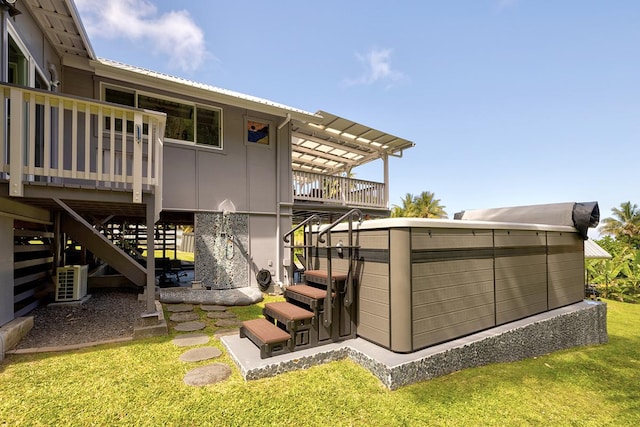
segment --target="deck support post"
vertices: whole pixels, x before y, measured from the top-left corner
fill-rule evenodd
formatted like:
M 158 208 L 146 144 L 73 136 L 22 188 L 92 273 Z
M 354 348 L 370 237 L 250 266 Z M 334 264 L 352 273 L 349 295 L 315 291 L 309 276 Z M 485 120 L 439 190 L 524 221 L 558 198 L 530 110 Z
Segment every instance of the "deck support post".
M 146 290 L 146 310 L 148 313 L 152 313 L 156 311 L 155 298 L 155 242 L 155 224 L 154 220 L 155 214 L 155 197 L 147 197 L 146 214 L 147 238 L 147 252 L 146 261 L 147 265 Z

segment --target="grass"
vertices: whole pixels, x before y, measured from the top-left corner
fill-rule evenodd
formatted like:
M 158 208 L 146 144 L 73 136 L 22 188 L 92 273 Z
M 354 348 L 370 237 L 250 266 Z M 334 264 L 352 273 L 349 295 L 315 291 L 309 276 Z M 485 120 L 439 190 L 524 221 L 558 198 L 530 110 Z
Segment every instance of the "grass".
M 184 350 L 171 344 L 172 336 L 68 352 L 30 355 L 10 355 L 0 366 L 0 425 L 246 425 L 269 426 L 355 425 L 370 426 L 420 425 L 499 425 L 640 426 L 640 306 L 608 301 L 609 344 L 576 348 L 528 360 L 470 369 L 392 391 L 387 390 L 372 374 L 352 361 L 346 360 L 246 383 L 226 353 L 216 361 L 231 365 L 234 373 L 226 382 L 204 387 L 192 387 L 182 384 L 183 375 L 191 368 L 209 363 L 184 364 L 177 359 Z M 232 309 L 243 319 L 260 315 L 260 306 Z M 212 340 L 213 345 L 224 349 L 218 340 Z M 207 326 L 207 332 L 213 332 L 212 323 Z

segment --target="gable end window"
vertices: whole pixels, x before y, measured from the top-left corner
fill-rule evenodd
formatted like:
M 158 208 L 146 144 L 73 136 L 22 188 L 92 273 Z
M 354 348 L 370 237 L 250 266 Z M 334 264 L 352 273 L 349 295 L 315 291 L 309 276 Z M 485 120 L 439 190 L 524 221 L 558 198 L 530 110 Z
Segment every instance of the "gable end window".
M 166 113 L 167 117 L 164 137 L 171 140 L 189 142 L 221 149 L 222 145 L 222 110 L 214 107 L 207 107 L 195 104 L 190 104 L 174 99 L 156 97 L 146 93 L 116 89 L 108 86 L 104 90 L 104 101 Z M 116 120 L 116 130 L 121 130 L 121 125 Z

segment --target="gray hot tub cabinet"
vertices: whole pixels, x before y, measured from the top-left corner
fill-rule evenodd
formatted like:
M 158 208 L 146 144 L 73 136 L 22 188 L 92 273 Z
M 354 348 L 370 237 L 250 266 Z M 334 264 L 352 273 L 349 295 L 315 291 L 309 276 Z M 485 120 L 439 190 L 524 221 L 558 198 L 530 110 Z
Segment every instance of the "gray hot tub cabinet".
M 354 228 L 354 246 L 358 247 L 354 273 L 357 280 L 357 335 L 392 351 L 402 353 L 413 352 L 432 345 L 580 301 L 584 294 L 584 261 L 583 238 L 578 230 L 572 226 L 479 221 L 438 220 L 409 218 L 392 218 L 364 222 Z M 332 268 L 336 273 L 348 271 L 347 256 L 332 249 Z M 337 227 L 331 234 L 332 245 L 348 242 L 346 228 Z M 314 260 L 319 269 L 326 268 L 326 251 L 321 244 Z

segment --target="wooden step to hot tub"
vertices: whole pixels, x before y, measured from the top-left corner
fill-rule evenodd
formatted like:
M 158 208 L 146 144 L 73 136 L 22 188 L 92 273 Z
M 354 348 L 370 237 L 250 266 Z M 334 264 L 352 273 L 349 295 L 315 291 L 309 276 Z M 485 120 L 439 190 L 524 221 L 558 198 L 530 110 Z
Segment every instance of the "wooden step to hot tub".
M 287 287 L 285 294 L 287 301 L 300 306 L 307 307 L 317 315 L 323 305 L 324 299 L 326 296 L 326 290 L 307 285 L 295 285 Z
M 315 283 L 320 285 L 327 286 L 329 282 L 328 272 L 325 270 L 308 270 L 304 272 L 305 281 L 308 283 Z M 339 273 L 332 273 L 331 278 L 332 283 L 343 282 L 347 280 L 348 276 L 347 274 Z
M 317 323 L 315 320 L 315 313 L 288 302 L 274 302 L 265 304 L 263 314 L 268 321 L 275 322 L 277 326 L 289 331 L 291 340 L 289 344 L 292 351 L 295 347 L 308 346 L 310 343 L 310 329 Z M 311 342 L 316 342 L 313 338 Z
M 260 355 L 261 359 L 289 352 L 291 347 L 290 343 L 291 335 L 266 319 L 261 318 L 241 322 L 240 335 L 241 338 L 249 338 L 260 350 Z

